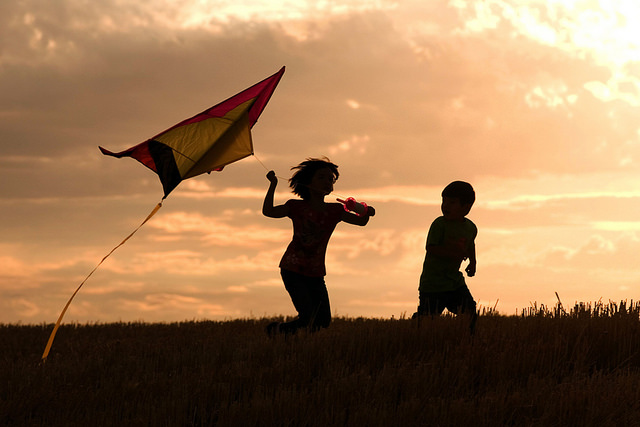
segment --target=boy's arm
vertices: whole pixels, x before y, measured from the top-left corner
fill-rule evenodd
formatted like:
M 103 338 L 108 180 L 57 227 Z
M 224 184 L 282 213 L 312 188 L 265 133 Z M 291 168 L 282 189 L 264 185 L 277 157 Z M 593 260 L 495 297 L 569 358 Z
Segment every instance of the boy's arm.
M 274 171 L 269 171 L 266 178 L 270 181 L 270 185 L 265 196 L 262 209 L 262 213 L 266 216 L 272 218 L 282 218 L 287 216 L 289 212 L 288 205 L 282 205 L 274 206 L 274 195 L 278 180 L 276 176 Z
M 475 242 L 472 242 L 469 249 L 469 263 L 465 270 L 467 273 L 468 277 L 472 277 L 475 275 L 476 271 L 476 259 Z

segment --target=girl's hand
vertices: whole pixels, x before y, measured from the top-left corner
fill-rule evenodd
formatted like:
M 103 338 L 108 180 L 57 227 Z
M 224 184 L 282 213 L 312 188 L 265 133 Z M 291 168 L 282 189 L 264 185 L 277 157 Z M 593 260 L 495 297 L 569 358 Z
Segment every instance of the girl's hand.
M 268 172 L 266 176 L 267 178 L 271 183 L 272 184 L 277 184 L 278 180 L 278 179 L 274 171 L 272 170 Z

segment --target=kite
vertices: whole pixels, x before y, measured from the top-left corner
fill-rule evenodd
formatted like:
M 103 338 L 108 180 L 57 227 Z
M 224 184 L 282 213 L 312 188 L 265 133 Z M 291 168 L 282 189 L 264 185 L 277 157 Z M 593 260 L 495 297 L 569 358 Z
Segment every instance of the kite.
M 179 123 L 144 142 L 119 153 L 114 153 L 99 146 L 103 154 L 119 158 L 127 156 L 137 160 L 158 174 L 164 189 L 164 199 L 182 180 L 216 170 L 221 170 L 224 166 L 253 154 L 253 146 L 250 132 L 250 128 L 255 124 L 270 98 L 286 68 L 282 67 L 277 73 L 215 106 Z
M 163 201 L 177 186 L 183 180 L 214 171 L 219 171 L 227 165 L 254 154 L 251 129 L 264 109 L 285 71 L 283 66 L 278 72 L 220 103 L 175 125 L 142 143 L 120 152 L 112 152 L 102 147 L 98 147 L 103 154 L 118 158 L 131 157 L 158 174 L 165 194 L 161 201 L 135 230 L 105 256 L 77 288 L 63 309 L 54 327 L 42 356 L 45 362 L 63 317 L 72 300 L 86 281 L 96 270 L 115 250 L 121 246 L 159 210 Z

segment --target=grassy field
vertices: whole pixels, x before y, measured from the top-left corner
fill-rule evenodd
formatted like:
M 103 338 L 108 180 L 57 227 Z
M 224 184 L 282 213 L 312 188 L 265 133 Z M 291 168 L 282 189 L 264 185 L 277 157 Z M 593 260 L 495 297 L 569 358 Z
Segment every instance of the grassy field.
M 317 333 L 269 339 L 263 329 L 271 319 L 250 319 L 219 322 L 189 322 L 169 324 L 122 323 L 62 326 L 46 364 L 39 361 L 52 326 L 0 325 L 0 425 L 7 426 L 367 426 L 603 426 L 640 425 L 640 306 L 622 303 L 577 306 L 567 312 L 560 308 L 532 307 L 521 314 L 507 317 L 483 312 L 472 337 L 466 319 L 447 316 L 430 320 L 336 318 L 329 329 Z

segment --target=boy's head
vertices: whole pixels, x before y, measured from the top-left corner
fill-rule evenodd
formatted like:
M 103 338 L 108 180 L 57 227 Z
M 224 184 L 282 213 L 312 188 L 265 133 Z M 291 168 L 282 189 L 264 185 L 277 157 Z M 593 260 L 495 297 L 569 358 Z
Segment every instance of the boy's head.
M 333 191 L 333 185 L 339 176 L 338 166 L 325 157 L 321 159 L 314 158 L 310 158 L 291 169 L 296 171 L 289 181 L 289 185 L 293 192 L 305 200 L 309 199 L 312 190 L 319 191 L 328 194 Z M 316 176 L 317 171 L 322 172 Z
M 443 202 L 442 205 L 442 211 L 445 218 L 456 219 L 461 219 L 469 213 L 473 204 L 475 201 L 475 192 L 469 183 L 461 181 L 454 181 L 445 187 L 442 193 Z

